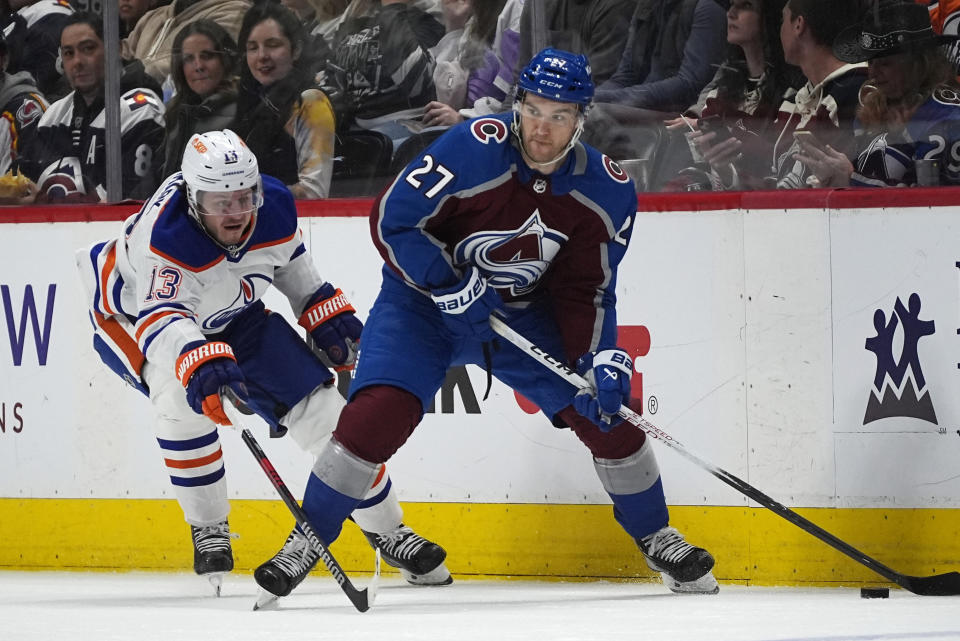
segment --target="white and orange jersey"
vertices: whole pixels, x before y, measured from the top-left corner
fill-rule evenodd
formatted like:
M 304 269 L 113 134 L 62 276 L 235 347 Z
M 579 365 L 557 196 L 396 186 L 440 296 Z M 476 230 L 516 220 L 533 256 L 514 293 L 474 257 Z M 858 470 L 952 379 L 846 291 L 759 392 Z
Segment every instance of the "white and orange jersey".
M 189 214 L 180 173 L 172 175 L 138 213 L 124 222 L 120 237 L 81 251 L 77 261 L 87 287 L 94 320 L 114 318 L 131 329 L 136 346 L 148 361 L 165 363 L 172 367 L 186 343 L 203 340 L 226 329 L 234 319 L 261 299 L 270 286 L 275 284 L 287 297 L 298 315 L 323 282 L 302 242 L 292 196 L 287 188 L 275 179 L 263 176 L 264 201 L 242 247 L 231 252 L 213 241 Z

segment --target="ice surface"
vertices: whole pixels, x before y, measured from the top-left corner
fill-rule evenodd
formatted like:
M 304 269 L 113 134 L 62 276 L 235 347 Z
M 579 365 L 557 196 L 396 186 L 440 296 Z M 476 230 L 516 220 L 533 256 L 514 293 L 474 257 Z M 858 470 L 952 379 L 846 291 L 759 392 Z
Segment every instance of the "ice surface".
M 410 587 L 394 575 L 384 576 L 373 609 L 363 614 L 356 611 L 333 581 L 315 572 L 275 610 L 252 612 L 256 589 L 251 575 L 227 575 L 221 598 L 217 599 L 207 581 L 191 574 L 32 572 L 0 572 L 0 641 L 299 641 L 318 639 L 344 641 L 597 640 L 786 641 L 841 640 L 864 641 L 960 641 L 960 597 L 920 597 L 894 589 L 889 599 L 861 600 L 858 588 L 771 588 L 722 585 L 719 596 L 676 596 L 654 583 L 493 581 L 462 579 L 445 588 Z M 368 577 L 357 577 L 355 583 L 362 588 Z

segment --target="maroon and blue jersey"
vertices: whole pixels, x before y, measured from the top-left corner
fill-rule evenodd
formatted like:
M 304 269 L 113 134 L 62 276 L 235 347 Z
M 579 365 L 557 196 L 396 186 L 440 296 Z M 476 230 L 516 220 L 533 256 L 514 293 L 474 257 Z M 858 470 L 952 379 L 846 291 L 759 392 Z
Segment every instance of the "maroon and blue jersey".
M 458 284 L 467 265 L 475 265 L 506 302 L 508 309 L 522 309 L 542 301 L 548 303 L 561 332 L 566 357 L 572 361 L 586 352 L 616 345 L 616 273 L 630 240 L 637 202 L 634 186 L 624 171 L 603 153 L 578 142 L 557 171 L 545 176 L 526 166 L 511 130 L 512 113 L 469 120 L 451 129 L 413 161 L 375 202 L 371 215 L 371 230 L 374 242 L 385 261 L 384 279 L 403 282 L 424 293 Z
M 851 177 L 851 186 L 912 186 L 918 184 L 915 164 L 918 159 L 933 160 L 938 163 L 939 183 L 946 185 L 960 185 L 960 96 L 955 90 L 947 88 L 937 88 L 927 100 L 919 106 L 900 131 L 886 131 L 880 134 L 865 132 L 859 122 L 855 123 L 859 151 L 855 160 L 855 170 Z

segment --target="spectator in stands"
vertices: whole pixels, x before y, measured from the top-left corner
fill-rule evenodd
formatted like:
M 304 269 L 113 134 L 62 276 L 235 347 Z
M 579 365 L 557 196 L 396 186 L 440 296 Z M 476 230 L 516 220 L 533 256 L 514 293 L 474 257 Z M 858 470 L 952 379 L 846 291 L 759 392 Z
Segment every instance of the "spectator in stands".
M 444 34 L 444 27 L 438 20 L 411 0 L 352 0 L 338 22 L 332 41 L 333 57 L 327 66 L 324 82 L 328 94 L 334 97 L 339 127 L 345 129 L 355 126 L 364 129 L 374 129 L 397 141 L 410 136 L 410 129 L 404 127 L 401 121 L 419 122 L 426 105 L 437 98 L 432 74 L 436 65 L 428 50 L 437 44 Z
M 944 43 L 947 56 L 954 66 L 956 71 L 960 76 L 960 36 L 960 0 L 917 0 L 917 2 L 928 9 L 932 28 L 936 34 L 953 37 L 951 41 Z
M 39 120 L 35 141 L 25 152 L 21 168 L 39 186 L 38 201 L 98 201 L 106 198 L 106 170 L 104 88 L 105 82 L 103 29 L 100 17 L 80 11 L 69 17 L 60 37 L 60 53 L 65 75 L 72 89 L 71 93 L 51 105 Z M 121 78 L 120 116 L 122 191 L 123 198 L 145 199 L 151 195 L 159 182 L 164 131 L 163 105 L 156 93 L 139 82 L 142 78 L 125 73 Z
M 0 125 L 0 176 L 17 169 L 18 159 L 22 151 L 32 145 L 40 118 L 48 107 L 48 103 L 36 86 L 33 78 L 29 72 L 23 71 L 12 74 L 6 72 L 8 56 L 8 47 L 0 31 L 0 110 L 2 110 Z
M 819 181 L 798 156 L 801 147 L 795 136 L 814 137 L 843 153 L 853 155 L 855 146 L 853 125 L 860 87 L 866 77 L 866 63 L 849 64 L 835 57 L 831 45 L 844 26 L 857 23 L 861 14 L 858 0 L 789 0 L 784 7 L 780 35 L 786 62 L 800 67 L 806 81 L 793 97 L 783 101 L 769 135 L 774 142 L 765 176 L 742 175 L 733 169 L 723 178 L 721 187 L 727 189 L 743 189 L 764 188 L 791 189 L 819 186 Z M 717 153 L 728 150 L 729 141 L 715 145 Z
M 162 175 L 167 176 L 179 171 L 185 146 L 193 134 L 226 129 L 231 126 L 236 116 L 237 100 L 237 77 L 238 55 L 236 43 L 225 29 L 212 20 L 197 20 L 189 24 L 179 32 L 174 42 L 172 52 L 171 75 L 175 91 L 166 108 L 165 160 Z
M 877 13 L 868 10 L 862 22 L 843 31 L 834 43 L 834 52 L 839 59 L 849 62 L 869 61 L 868 81 L 861 86 L 856 125 L 857 151 L 854 162 L 831 146 L 802 141 L 799 158 L 810 167 L 823 186 L 911 186 L 919 184 L 960 184 L 960 93 L 952 64 L 939 45 L 944 41 L 933 32 L 927 10 L 921 5 L 905 3 L 884 3 Z
M 667 185 L 668 190 L 696 187 L 709 189 L 724 177 L 735 169 L 741 174 L 763 176 L 768 170 L 772 141 L 768 134 L 783 100 L 793 95 L 804 80 L 798 68 L 785 62 L 780 36 L 782 11 L 786 0 L 732 0 L 727 12 L 727 40 L 729 44 L 729 54 L 698 99 L 682 116 L 665 122 L 671 132 L 686 133 L 693 129 L 691 139 L 703 161 L 680 172 L 680 176 Z M 699 118 L 705 123 L 704 131 L 699 130 Z
M 69 90 L 57 65 L 57 60 L 60 34 L 67 19 L 74 11 L 68 0 L 0 0 L 0 14 L 4 15 L 1 27 L 5 36 L 9 52 L 8 69 L 12 73 L 27 71 L 31 73 L 41 93 L 50 100 L 55 100 L 66 94 Z
M 155 8 L 158 0 L 118 0 L 118 10 L 120 21 L 120 25 L 119 34 L 120 38 L 125 38 L 130 34 L 138 21 L 145 13 Z
M 146 70 L 157 82 L 164 84 L 170 72 L 171 52 L 176 35 L 189 23 L 201 19 L 211 20 L 221 25 L 233 38 L 237 37 L 243 15 L 252 4 L 251 0 L 174 0 L 172 3 L 155 8 L 142 16 L 131 33 L 122 42 L 122 56 L 126 59 L 138 59 L 142 61 Z
M 332 55 L 330 44 L 340 18 L 349 4 L 349 0 L 281 0 L 282 4 L 295 13 L 304 25 L 309 58 L 317 67 L 317 71 L 321 70 L 325 61 Z
M 717 62 L 723 59 L 726 30 L 725 11 L 716 0 L 639 0 L 631 20 L 629 34 L 619 65 L 614 75 L 597 89 L 594 99 L 600 103 L 614 103 L 642 109 L 676 114 L 695 102 L 700 92 L 715 74 Z
M 536 8 L 541 14 L 546 31 L 542 45 L 587 55 L 590 62 L 593 80 L 598 87 L 614 75 L 621 60 L 631 23 L 631 18 L 638 5 L 638 0 L 537 0 Z M 528 60 L 538 51 L 533 47 L 535 26 L 533 20 L 534 2 L 527 2 L 523 8 L 520 25 L 520 39 L 519 60 Z
M 499 70 L 497 58 L 492 48 L 496 32 L 497 22 L 506 0 L 441 0 L 447 32 L 437 45 L 430 50 L 437 63 L 433 76 L 438 100 L 428 103 L 422 121 L 425 126 L 450 126 L 466 119 L 458 110 L 472 107 L 479 100 L 492 97 L 502 104 L 507 95 L 494 84 Z
M 237 118 L 233 130 L 242 137 L 257 157 L 262 172 L 280 179 L 288 186 L 297 199 L 322 198 L 328 197 L 333 168 L 333 157 L 336 122 L 332 106 L 326 95 L 314 87 L 312 64 L 304 57 L 305 37 L 303 26 L 294 13 L 277 3 L 265 2 L 253 6 L 243 18 L 238 44 L 247 64 L 241 65 Z

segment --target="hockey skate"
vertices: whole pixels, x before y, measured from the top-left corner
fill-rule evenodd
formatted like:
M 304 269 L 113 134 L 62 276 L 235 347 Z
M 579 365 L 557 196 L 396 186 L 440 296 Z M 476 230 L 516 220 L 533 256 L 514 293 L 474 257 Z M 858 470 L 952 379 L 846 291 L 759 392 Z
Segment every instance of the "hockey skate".
M 719 590 L 719 586 L 711 571 L 714 564 L 714 557 L 703 548 L 696 547 L 686 542 L 681 534 L 675 528 L 667 526 L 639 540 L 638 544 L 645 557 L 647 564 L 651 569 L 660 573 L 664 584 L 674 593 L 697 594 L 716 594 Z
M 385 533 L 363 532 L 371 546 L 380 551 L 383 559 L 388 565 L 399 569 L 401 574 L 408 583 L 415 585 L 426 585 L 430 586 L 449 585 L 454 581 L 444 562 L 447 553 L 442 547 L 418 535 L 409 527 L 401 523 L 398 527 Z
M 273 557 L 259 566 L 255 571 L 254 578 L 261 589 L 253 610 L 263 609 L 274 604 L 278 598 L 289 595 L 305 578 L 317 563 L 319 556 L 304 534 L 296 526 L 291 532 L 281 550 Z
M 194 570 L 198 575 L 206 577 L 214 588 L 217 598 L 221 593 L 223 575 L 233 570 L 234 564 L 230 540 L 231 536 L 228 521 L 224 520 L 216 524 L 201 527 L 191 526 L 191 531 L 194 550 Z

